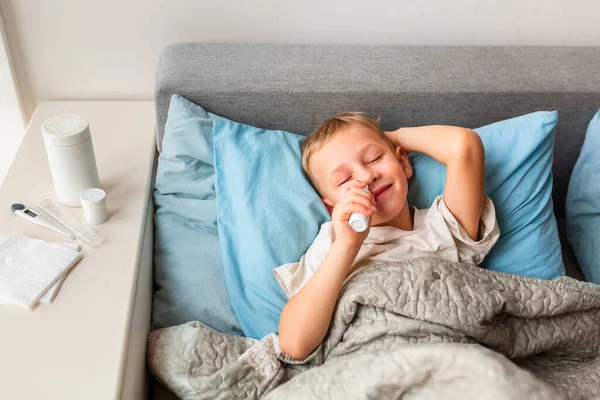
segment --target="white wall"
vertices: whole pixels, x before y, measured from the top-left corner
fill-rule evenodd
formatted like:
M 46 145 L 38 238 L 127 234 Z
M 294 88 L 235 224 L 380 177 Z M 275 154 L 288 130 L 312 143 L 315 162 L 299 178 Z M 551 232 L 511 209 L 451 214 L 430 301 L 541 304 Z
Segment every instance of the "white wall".
M 15 155 L 24 134 L 24 128 L 25 122 L 21 107 L 19 94 L 17 90 L 18 86 L 15 77 L 16 77 L 11 60 L 7 37 L 4 28 L 2 15 L 0 12 L 0 185 L 1 185 Z
M 26 116 L 30 116 L 38 101 L 54 99 L 152 99 L 155 70 L 159 53 L 166 45 L 175 42 L 247 42 L 313 44 L 397 44 L 420 45 L 551 45 L 600 46 L 600 2 L 596 0 L 370 0 L 309 0 L 297 1 L 275 0 L 102 0 L 0 0 L 1 7 L 21 89 Z
M 0 0 L 24 101 L 26 114 L 30 115 L 38 101 L 49 99 L 151 99 L 158 53 L 168 44 L 181 41 L 220 42 L 255 42 L 313 44 L 399 44 L 422 45 L 555 45 L 600 46 L 600 1 L 594 0 L 410 0 L 308 0 L 296 1 L 274 0 L 141 0 Z

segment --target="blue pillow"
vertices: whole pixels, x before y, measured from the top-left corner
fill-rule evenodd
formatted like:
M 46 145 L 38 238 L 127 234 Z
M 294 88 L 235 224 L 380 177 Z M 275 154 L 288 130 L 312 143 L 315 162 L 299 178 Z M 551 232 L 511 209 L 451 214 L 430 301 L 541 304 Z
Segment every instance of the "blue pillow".
M 590 121 L 586 132 L 586 136 L 578 159 L 571 175 L 566 202 L 566 209 L 567 237 L 573 249 L 585 279 L 596 284 L 600 284 L 600 109 Z
M 500 238 L 481 266 L 493 270 L 546 279 L 552 279 L 565 274 L 556 220 L 553 213 L 552 190 L 552 168 L 554 141 L 554 128 L 558 121 L 558 113 L 540 111 L 491 124 L 474 130 L 480 135 L 485 149 L 485 191 L 494 203 L 500 231 Z M 423 154 L 410 155 L 415 173 L 409 184 L 408 203 L 422 209 L 429 207 L 435 197 L 443 193 L 445 178 L 445 166 Z
M 163 150 L 159 157 L 154 195 L 155 209 L 154 272 L 155 288 L 152 313 L 152 329 L 179 324 L 189 321 L 198 320 L 213 328 L 226 333 L 241 334 L 241 330 L 232 308 L 227 292 L 220 253 L 216 220 L 217 208 L 214 186 L 215 171 L 213 165 L 212 135 L 214 115 L 210 115 L 201 108 L 177 95 L 172 95 L 163 140 Z
M 233 308 L 247 337 L 260 338 L 277 330 L 279 317 L 287 299 L 285 294 L 273 276 L 273 269 L 285 263 L 298 261 L 316 236 L 321 224 L 330 219 L 326 208 L 302 171 L 300 143 L 305 137 L 282 131 L 269 131 L 226 120 L 215 120 L 213 138 L 216 174 L 216 190 L 218 202 L 218 221 L 220 241 L 226 280 Z
M 267 131 L 231 121 L 215 121 L 213 127 L 220 242 L 226 280 L 233 308 L 246 335 L 257 339 L 277 330 L 279 316 L 287 299 L 272 275 L 272 270 L 284 263 L 298 261 L 318 232 L 319 225 L 331 218 L 302 171 L 299 144 L 304 137 L 281 131 Z M 486 191 L 495 203 L 501 234 L 499 241 L 486 259 L 485 266 L 491 269 L 528 276 L 550 279 L 564 274 L 557 228 L 552 209 L 552 155 L 554 140 L 553 130 L 557 122 L 557 112 L 538 112 L 475 129 L 481 136 L 486 149 Z M 429 157 L 419 154 L 411 156 L 415 172 L 409 191 L 409 203 L 421 208 L 428 208 L 435 197 L 443 192 L 446 167 Z

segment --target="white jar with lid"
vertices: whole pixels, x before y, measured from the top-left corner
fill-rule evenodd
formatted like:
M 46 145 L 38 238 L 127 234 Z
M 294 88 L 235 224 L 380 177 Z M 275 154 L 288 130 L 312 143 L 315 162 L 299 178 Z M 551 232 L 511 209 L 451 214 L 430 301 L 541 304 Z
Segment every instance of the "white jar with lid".
M 85 118 L 73 114 L 57 115 L 49 119 L 42 124 L 42 131 L 57 198 L 59 202 L 68 206 L 75 207 L 81 206 L 80 195 L 86 188 L 98 188 L 100 183 L 89 125 Z
M 81 205 L 83 209 L 84 217 L 87 223 L 95 225 L 104 223 L 108 218 L 108 210 L 106 200 L 106 194 L 104 190 L 97 188 L 90 188 L 83 191 L 80 196 Z

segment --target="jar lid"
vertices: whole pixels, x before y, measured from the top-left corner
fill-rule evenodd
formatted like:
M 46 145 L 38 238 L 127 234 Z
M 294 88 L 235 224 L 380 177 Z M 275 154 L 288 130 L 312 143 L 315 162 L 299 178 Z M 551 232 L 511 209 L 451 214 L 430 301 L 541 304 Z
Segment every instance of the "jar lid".
M 95 208 L 103 206 L 106 204 L 106 192 L 99 188 L 89 188 L 82 191 L 80 195 L 81 205 L 85 208 Z
M 89 125 L 86 119 L 81 116 L 73 114 L 65 114 L 55 116 L 45 121 L 42 125 L 42 130 L 45 142 L 52 145 L 63 147 L 76 145 L 88 139 L 90 135 Z

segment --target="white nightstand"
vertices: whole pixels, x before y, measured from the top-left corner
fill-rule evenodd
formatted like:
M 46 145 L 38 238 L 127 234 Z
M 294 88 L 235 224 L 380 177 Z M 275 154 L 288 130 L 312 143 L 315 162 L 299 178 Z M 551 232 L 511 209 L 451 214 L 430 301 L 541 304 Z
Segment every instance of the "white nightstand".
M 47 118 L 64 113 L 79 113 L 89 121 L 102 188 L 107 192 L 109 221 L 94 228 L 108 239 L 101 247 L 94 249 L 83 247 L 84 258 L 69 274 L 53 304 L 40 304 L 32 311 L 9 305 L 0 305 L 0 397 L 7 399 L 128 399 L 145 397 L 145 343 L 149 328 L 152 290 L 152 254 L 153 212 L 151 196 L 153 174 L 156 156 L 154 103 L 150 101 L 62 101 L 40 103 L 36 109 L 18 153 L 0 190 L 0 236 L 5 236 L 13 230 L 25 235 L 49 241 L 65 241 L 65 236 L 25 221 L 11 213 L 10 204 L 18 202 L 32 207 L 45 198 L 56 200 L 40 127 Z M 83 219 L 81 207 L 66 209 Z

